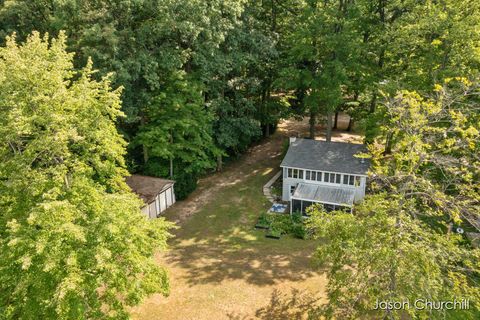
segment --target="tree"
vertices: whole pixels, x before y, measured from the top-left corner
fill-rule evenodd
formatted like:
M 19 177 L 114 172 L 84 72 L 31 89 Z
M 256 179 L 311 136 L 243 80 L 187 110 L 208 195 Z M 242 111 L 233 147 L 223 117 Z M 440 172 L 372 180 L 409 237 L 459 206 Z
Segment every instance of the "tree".
M 480 177 L 480 161 L 478 157 L 480 128 L 480 115 L 478 107 L 478 84 L 464 79 L 450 79 L 442 86 L 436 86 L 434 97 L 424 99 L 416 92 L 402 91 L 384 105 L 383 135 L 370 148 L 373 162 L 371 187 L 373 195 L 367 196 L 363 203 L 355 207 L 354 214 L 339 212 L 327 214 L 318 208 L 314 209 L 309 224 L 315 235 L 327 239 L 327 244 L 318 248 L 315 256 L 316 262 L 328 265 L 329 283 L 328 287 L 330 302 L 323 312 L 330 317 L 357 318 L 363 315 L 378 316 L 388 319 L 400 319 L 405 312 L 413 317 L 435 319 L 453 318 L 476 319 L 480 310 L 477 304 L 480 298 L 478 282 L 480 274 L 480 250 L 472 248 L 462 236 L 452 233 L 452 225 L 475 224 L 479 217 L 480 190 L 477 182 Z M 447 301 L 464 298 L 470 299 L 472 305 L 470 310 L 445 311 L 417 310 L 413 308 L 404 311 L 394 310 L 373 310 L 376 300 L 401 301 L 408 300 L 412 303 L 420 298 L 436 301 Z M 385 155 L 381 146 L 392 129 L 395 137 L 392 143 L 392 154 Z
M 141 125 L 134 142 L 144 146 L 152 158 L 146 163 L 146 170 L 151 174 L 159 176 L 168 176 L 172 179 L 188 179 L 191 183 L 186 186 L 188 190 L 189 185 L 196 185 L 196 177 L 207 170 L 215 167 L 215 157 L 222 152 L 216 146 L 213 140 L 212 113 L 209 109 L 205 108 L 203 100 L 197 85 L 191 81 L 186 81 L 180 73 L 177 79 L 171 79 L 168 86 L 151 98 L 145 110 L 145 124 Z M 181 181 L 177 181 L 177 195 L 190 193 L 183 190 L 185 185 Z M 158 162 L 168 169 L 168 173 L 160 170 L 152 170 L 156 166 L 149 162 Z
M 344 99 L 344 89 L 348 82 L 347 74 L 351 70 L 355 69 L 358 62 L 359 47 L 361 37 L 355 27 L 355 23 L 358 18 L 358 11 L 355 2 L 339 0 L 337 1 L 306 1 L 301 10 L 301 17 L 297 19 L 293 32 L 289 35 L 291 44 L 290 55 L 293 67 L 286 68 L 287 77 L 293 82 L 295 87 L 300 89 L 303 109 L 310 118 L 310 138 L 315 138 L 315 125 L 320 114 L 325 115 L 327 120 L 326 140 L 331 141 L 333 122 L 332 117 Z
M 121 319 L 128 318 L 127 307 L 138 304 L 146 295 L 156 292 L 168 294 L 168 278 L 165 270 L 157 265 L 152 257 L 156 250 L 165 248 L 171 225 L 162 219 L 149 221 L 140 213 L 141 201 L 125 186 L 124 177 L 128 173 L 124 167 L 125 142 L 115 129 L 115 120 L 124 115 L 120 111 L 120 89 L 112 90 L 109 79 L 93 80 L 92 62 L 77 72 L 73 68 L 73 54 L 66 52 L 66 39 L 63 34 L 49 43 L 47 35 L 42 39 L 38 33 L 32 33 L 23 45 L 17 45 L 14 36 L 7 38 L 7 46 L 0 49 L 0 313 L 7 319 Z

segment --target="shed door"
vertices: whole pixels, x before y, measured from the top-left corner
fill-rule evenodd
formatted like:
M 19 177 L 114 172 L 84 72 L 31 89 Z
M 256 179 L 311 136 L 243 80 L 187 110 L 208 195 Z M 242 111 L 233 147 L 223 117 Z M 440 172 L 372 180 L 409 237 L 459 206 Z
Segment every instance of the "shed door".
M 157 195 L 155 199 L 156 209 L 158 211 L 155 211 L 159 213 L 161 212 L 160 207 L 160 195 Z
M 156 208 L 155 201 L 154 201 L 149 204 L 149 217 L 151 218 L 155 218 L 157 217 L 157 213 Z
M 173 189 L 169 188 L 165 191 L 166 195 L 166 199 L 167 207 L 169 207 L 173 204 L 172 197 L 172 190 Z
M 165 196 L 165 192 L 161 192 L 163 193 L 160 193 L 159 197 L 160 203 L 160 212 L 163 212 L 167 208 Z

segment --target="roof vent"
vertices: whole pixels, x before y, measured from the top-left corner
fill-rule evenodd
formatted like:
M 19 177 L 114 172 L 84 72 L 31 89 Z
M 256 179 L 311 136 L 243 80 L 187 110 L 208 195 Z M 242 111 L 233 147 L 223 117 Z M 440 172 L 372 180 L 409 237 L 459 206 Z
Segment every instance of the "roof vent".
M 290 144 L 291 144 L 296 141 L 296 137 L 290 137 L 289 140 Z

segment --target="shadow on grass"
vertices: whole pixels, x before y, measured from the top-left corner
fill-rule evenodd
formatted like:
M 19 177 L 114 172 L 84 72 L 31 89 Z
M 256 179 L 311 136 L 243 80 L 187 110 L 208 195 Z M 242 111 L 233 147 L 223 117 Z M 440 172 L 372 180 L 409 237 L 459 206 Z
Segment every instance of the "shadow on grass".
M 292 289 L 291 294 L 283 294 L 276 289 L 272 292 L 269 304 L 255 311 L 255 318 L 265 320 L 281 320 L 288 319 L 292 320 L 301 319 L 318 319 L 319 315 L 318 313 L 320 302 L 318 298 L 305 291 L 300 291 L 296 289 Z M 228 313 L 227 316 L 229 320 L 242 320 L 253 319 L 247 315 Z
M 178 241 L 171 252 L 166 258 L 169 263 L 181 268 L 189 270 L 187 274 L 183 276 L 189 285 L 212 283 L 219 283 L 225 280 L 242 279 L 248 283 L 261 286 L 276 284 L 286 280 L 293 281 L 300 281 L 319 273 L 312 268 L 310 256 L 315 247 L 314 243 L 302 240 L 289 238 L 283 238 L 279 240 L 266 239 L 263 231 L 253 231 L 249 233 L 239 231 L 233 237 L 219 236 L 210 239 L 192 238 L 182 241 Z

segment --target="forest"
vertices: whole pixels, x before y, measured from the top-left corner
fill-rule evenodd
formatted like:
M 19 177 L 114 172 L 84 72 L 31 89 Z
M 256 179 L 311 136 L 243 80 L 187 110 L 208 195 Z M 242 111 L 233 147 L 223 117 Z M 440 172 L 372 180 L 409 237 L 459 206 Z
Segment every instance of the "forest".
M 128 307 L 138 305 L 144 297 L 156 292 L 169 294 L 168 273 L 151 258 L 157 250 L 166 248 L 175 225 L 163 219 L 150 223 L 138 216 L 139 200 L 128 190 L 122 178 L 129 172 L 174 179 L 178 201 L 186 198 L 196 189 L 198 178 L 221 171 L 255 144 L 273 134 L 282 118 L 309 119 L 309 138 L 315 138 L 318 123 L 324 125 L 326 141 L 330 141 L 340 113 L 349 115 L 348 129 L 362 132 L 373 164 L 370 195 L 352 214 L 330 214 L 316 209 L 308 223 L 314 238 L 330 238 L 329 244 L 316 249 L 313 260 L 328 267 L 330 305 L 310 315 L 341 319 L 353 319 L 373 315 L 368 307 L 379 294 L 393 300 L 425 295 L 435 300 L 467 295 L 474 307 L 450 319 L 478 319 L 480 304 L 480 251 L 452 230 L 457 226 L 480 226 L 480 2 L 475 0 L 19 0 L 0 0 L 0 259 L 0 319 L 129 319 Z M 411 319 L 443 318 L 451 315 L 412 312 Z M 398 319 L 405 314 L 388 311 L 381 319 Z M 358 270 L 351 273 L 346 264 Z

